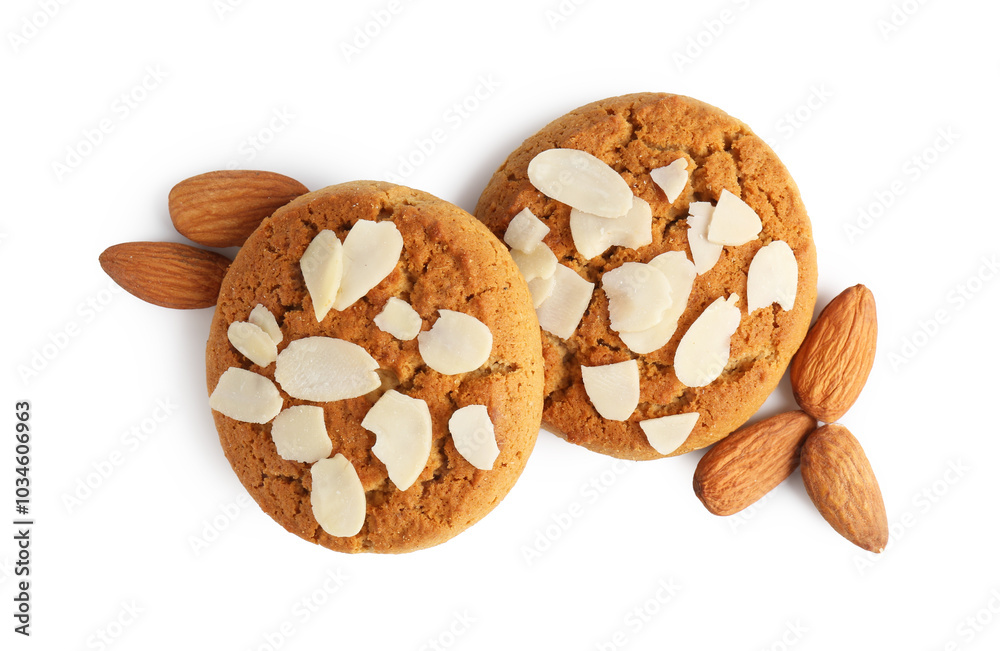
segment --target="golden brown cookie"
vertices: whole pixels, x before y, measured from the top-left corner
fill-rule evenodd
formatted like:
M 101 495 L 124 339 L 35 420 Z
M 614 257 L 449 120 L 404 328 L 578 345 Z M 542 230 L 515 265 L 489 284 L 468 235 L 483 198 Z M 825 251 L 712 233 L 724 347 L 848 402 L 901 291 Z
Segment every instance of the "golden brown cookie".
M 364 523 L 357 535 L 339 536 L 328 534 L 313 515 L 311 464 L 282 458 L 272 437 L 272 420 L 262 424 L 247 423 L 213 411 L 223 450 L 240 480 L 263 510 L 289 531 L 309 541 L 343 552 L 407 552 L 441 543 L 475 523 L 497 505 L 515 483 L 533 447 L 541 419 L 543 375 L 538 328 L 527 287 L 503 244 L 468 213 L 429 194 L 386 183 L 353 181 L 300 196 L 265 220 L 244 244 L 224 279 L 207 346 L 207 383 L 211 394 L 228 368 L 246 369 L 270 380 L 279 391 L 282 411 L 297 405 L 319 405 L 332 447 L 329 457 L 343 455 L 353 467 L 365 493 Z M 363 220 L 392 223 L 402 238 L 402 253 L 389 275 L 343 311 L 333 309 L 318 323 L 299 262 L 318 232 L 330 230 L 343 241 L 353 225 Z M 325 402 L 292 397 L 274 377 L 281 353 L 294 342 L 316 336 L 339 339 L 361 346 L 377 363 L 381 386 L 362 396 Z M 421 358 L 418 339 L 400 340 L 373 323 L 392 297 L 408 302 L 419 316 L 421 331 L 428 331 L 441 317 L 441 310 L 452 310 L 478 319 L 493 335 L 487 360 L 473 370 L 449 375 L 432 369 Z M 360 424 L 377 400 L 389 389 L 426 403 L 433 425 L 428 459 L 411 486 L 401 491 L 390 478 L 385 464 L 372 452 L 377 436 Z M 448 427 L 455 410 L 470 405 L 484 405 L 493 426 L 499 454 L 490 470 L 477 469 L 458 452 Z M 236 349 L 227 336 L 231 323 L 246 322 L 258 303 L 272 313 L 281 332 L 277 361 L 259 367 Z
M 525 141 L 496 171 L 477 203 L 476 216 L 502 239 L 513 217 L 527 207 L 550 229 L 543 239 L 560 263 L 596 286 L 580 324 L 567 339 L 542 330 L 545 365 L 544 424 L 565 439 L 598 452 L 622 458 L 647 459 L 663 457 L 650 444 L 639 422 L 670 415 L 697 412 L 699 418 L 687 439 L 670 454 L 680 454 L 706 446 L 738 428 L 759 408 L 778 382 L 809 327 L 816 294 L 816 259 L 809 219 L 794 181 L 773 151 L 744 124 L 712 106 L 684 96 L 642 93 L 596 101 L 562 116 Z M 609 324 L 609 302 L 601 283 L 604 274 L 629 262 L 647 263 L 663 252 L 682 251 L 689 257 L 688 210 L 693 202 L 717 203 L 726 189 L 757 212 L 763 227 L 758 236 L 739 246 L 725 246 L 716 265 L 696 278 L 675 332 L 664 347 L 644 354 L 633 353 Z M 541 152 L 555 148 L 578 149 L 592 154 L 615 170 L 636 196 L 646 201 L 652 210 L 652 243 L 634 248 L 615 246 L 588 260 L 575 248 L 570 228 L 571 207 L 546 195 L 529 181 L 528 164 Z M 740 318 L 726 365 L 720 376 L 703 388 L 683 385 L 674 370 L 674 357 L 679 343 L 696 318 L 715 300 L 737 295 Z M 789 244 L 798 267 L 797 294 L 790 310 L 776 304 L 747 313 L 747 270 L 757 251 L 776 239 Z M 625 421 L 607 420 L 596 411 L 583 385 L 581 366 L 598 366 L 637 359 L 640 378 L 639 404 Z M 678 197 L 671 203 L 649 173 L 682 158 L 686 159 L 689 177 Z

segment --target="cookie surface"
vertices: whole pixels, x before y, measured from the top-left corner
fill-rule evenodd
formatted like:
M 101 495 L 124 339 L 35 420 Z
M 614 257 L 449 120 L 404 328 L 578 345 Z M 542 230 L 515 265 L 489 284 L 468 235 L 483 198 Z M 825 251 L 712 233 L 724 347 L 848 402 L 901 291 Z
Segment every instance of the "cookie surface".
M 224 279 L 207 346 L 207 385 L 211 393 L 227 368 L 243 368 L 274 380 L 276 363 L 258 367 L 231 345 L 226 333 L 232 322 L 245 321 L 258 303 L 273 313 L 284 339 L 277 346 L 279 353 L 295 340 L 316 336 L 339 338 L 363 347 L 378 363 L 382 387 L 360 397 L 328 402 L 301 401 L 281 390 L 282 406 L 321 405 L 333 455 L 342 454 L 354 466 L 366 496 L 366 514 L 360 533 L 346 537 L 330 536 L 313 517 L 310 464 L 287 460 L 278 455 L 269 424 L 250 424 L 213 412 L 223 450 L 242 483 L 264 511 L 289 531 L 307 540 L 338 551 L 398 553 L 428 547 L 447 540 L 483 517 L 507 494 L 524 467 L 538 433 L 542 404 L 543 370 L 538 328 L 527 287 L 503 244 L 467 212 L 425 193 L 387 183 L 357 182 L 333 186 L 304 195 L 275 212 L 246 241 Z M 343 241 L 352 225 L 361 220 L 392 221 L 403 238 L 403 249 L 396 267 L 367 294 L 342 311 L 332 310 L 318 323 L 298 261 L 316 233 L 329 228 Z M 474 371 L 445 375 L 429 368 L 420 357 L 417 339 L 403 341 L 376 327 L 374 320 L 392 297 L 406 301 L 418 312 L 425 332 L 440 318 L 440 310 L 452 310 L 473 316 L 491 329 L 493 339 L 488 360 Z M 360 424 L 374 403 L 388 388 L 426 402 L 432 421 L 432 441 L 428 461 L 411 487 L 400 491 L 389 478 L 386 466 L 371 452 L 377 437 Z M 447 426 L 452 413 L 468 405 L 484 405 L 493 423 L 499 454 L 491 470 L 478 470 L 458 453 Z
M 738 428 L 757 410 L 779 381 L 808 328 L 816 299 L 816 259 L 809 219 L 794 181 L 772 150 L 744 124 L 712 106 L 687 97 L 643 92 L 594 102 L 560 117 L 526 140 L 496 171 L 479 199 L 475 215 L 501 238 L 513 217 L 527 207 L 550 229 L 543 241 L 562 264 L 596 286 L 583 317 L 571 336 L 564 339 L 542 330 L 545 371 L 544 425 L 565 439 L 601 453 L 628 459 L 648 459 L 664 457 L 650 445 L 639 423 L 643 420 L 698 411 L 699 417 L 689 436 L 671 455 L 702 448 Z M 600 284 L 604 273 L 629 262 L 644 263 L 668 251 L 682 251 L 689 257 L 687 210 L 696 201 L 717 203 L 724 188 L 755 210 L 763 225 L 758 237 L 740 246 L 726 246 L 713 268 L 697 276 L 676 330 L 666 345 L 647 354 L 633 354 L 609 324 L 608 299 Z M 618 172 L 636 196 L 648 202 L 652 210 L 652 243 L 635 249 L 614 245 L 602 254 L 587 260 L 576 250 L 570 228 L 570 207 L 543 194 L 528 179 L 528 165 L 538 153 L 555 148 L 579 149 L 592 154 Z M 730 357 L 721 375 L 705 387 L 690 387 L 680 383 L 673 369 L 674 354 L 685 332 L 710 303 L 734 294 L 739 296 L 740 324 L 731 339 Z M 775 239 L 788 243 L 798 264 L 797 295 L 790 311 L 776 304 L 747 313 L 747 270 L 756 252 Z M 607 420 L 597 413 L 584 388 L 580 366 L 599 366 L 637 359 L 640 378 L 639 405 L 626 421 Z M 652 170 L 666 166 L 680 158 L 687 158 L 690 177 L 680 195 L 671 203 L 649 175 Z

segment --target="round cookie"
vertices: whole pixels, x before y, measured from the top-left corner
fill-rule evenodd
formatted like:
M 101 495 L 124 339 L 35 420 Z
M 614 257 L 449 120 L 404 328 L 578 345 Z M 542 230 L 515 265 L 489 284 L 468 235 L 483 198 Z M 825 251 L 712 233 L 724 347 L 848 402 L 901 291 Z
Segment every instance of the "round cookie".
M 335 536 L 326 532 L 313 514 L 311 465 L 279 456 L 271 433 L 272 421 L 262 424 L 245 423 L 213 410 L 222 448 L 239 479 L 263 510 L 289 531 L 309 541 L 337 551 L 395 553 L 428 547 L 445 541 L 485 516 L 511 489 L 528 459 L 540 426 L 544 376 L 537 322 L 526 285 L 503 244 L 468 213 L 428 194 L 388 183 L 354 182 L 329 187 L 298 197 L 266 219 L 243 245 L 224 278 L 207 345 L 207 382 L 210 394 L 227 368 L 241 367 L 275 381 L 275 361 L 261 368 L 235 349 L 227 335 L 231 323 L 244 322 L 259 303 L 273 314 L 282 334 L 278 355 L 294 341 L 317 336 L 337 338 L 359 345 L 377 361 L 381 387 L 359 397 L 323 402 L 292 398 L 276 380 L 283 410 L 296 405 L 320 405 L 333 457 L 341 453 L 353 466 L 366 496 L 365 521 L 357 535 Z M 342 311 L 332 310 L 318 323 L 299 263 L 305 250 L 320 230 L 332 230 L 341 241 L 360 220 L 391 221 L 403 239 L 402 251 L 392 271 L 365 295 Z M 493 344 L 486 362 L 473 371 L 449 375 L 434 370 L 422 361 L 418 338 L 403 341 L 377 327 L 373 321 L 392 297 L 407 301 L 419 315 L 423 332 L 432 327 L 445 309 L 473 316 L 490 329 Z M 432 439 L 428 461 L 407 490 L 398 490 L 373 450 L 377 435 L 360 425 L 374 403 L 389 389 L 426 402 L 431 417 Z M 449 420 L 457 408 L 484 404 L 493 426 L 499 454 L 490 470 L 477 469 L 458 452 L 449 430 Z
M 496 171 L 479 199 L 475 214 L 501 239 L 513 217 L 527 207 L 550 229 L 543 239 L 560 263 L 596 286 L 582 320 L 566 340 L 542 329 L 545 364 L 544 425 L 566 440 L 604 454 L 627 459 L 648 459 L 665 457 L 650 445 L 639 421 L 690 412 L 700 414 L 692 432 L 669 456 L 685 453 L 709 445 L 738 428 L 758 409 L 779 381 L 810 324 L 816 296 L 816 258 L 809 219 L 794 181 L 773 151 L 744 124 L 711 105 L 686 97 L 666 94 L 640 93 L 596 101 L 558 118 L 525 141 Z M 717 203 L 725 189 L 754 209 L 763 224 L 758 236 L 745 244 L 725 247 L 716 265 L 695 278 L 687 305 L 668 344 L 644 355 L 632 352 L 609 324 L 609 303 L 601 284 L 603 274 L 628 262 L 645 263 L 665 252 L 682 250 L 689 259 L 688 210 L 691 202 Z M 544 194 L 529 181 L 528 166 L 538 153 L 555 148 L 579 149 L 592 154 L 615 170 L 636 196 L 648 202 L 652 211 L 652 243 L 638 248 L 612 246 L 602 254 L 588 260 L 576 250 L 570 228 L 571 207 Z M 673 371 L 674 354 L 685 332 L 710 303 L 737 294 L 741 322 L 731 340 L 730 357 L 721 375 L 705 387 L 684 386 Z M 789 244 L 798 266 L 797 293 L 792 309 L 784 310 L 777 304 L 747 313 L 747 270 L 757 250 L 777 239 Z M 626 421 L 607 420 L 598 414 L 583 385 L 581 366 L 597 366 L 637 359 L 640 378 L 640 396 L 637 408 Z M 652 170 L 664 167 L 680 158 L 686 158 L 690 176 L 673 204 L 649 175 Z

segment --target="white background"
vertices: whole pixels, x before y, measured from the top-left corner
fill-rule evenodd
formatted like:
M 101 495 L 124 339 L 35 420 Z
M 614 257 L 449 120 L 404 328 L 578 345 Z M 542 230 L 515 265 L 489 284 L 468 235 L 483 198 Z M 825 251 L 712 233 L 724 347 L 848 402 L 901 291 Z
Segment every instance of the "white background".
M 4 649 L 341 648 L 794 649 L 996 649 L 1000 643 L 1000 593 L 996 347 L 1000 220 L 996 209 L 997 3 L 848 0 L 821 4 L 789 0 L 613 3 L 608 0 L 492 3 L 369 0 L 350 3 L 186 0 L 171 2 L 8 0 L 0 16 L 3 138 L 0 231 L 4 358 L 0 479 L 0 608 Z M 870 286 L 878 302 L 880 334 L 876 364 L 862 398 L 842 420 L 860 439 L 880 480 L 894 538 L 880 558 L 860 551 L 834 532 L 811 506 L 797 473 L 744 515 L 721 519 L 706 512 L 690 490 L 698 454 L 638 464 L 617 463 L 542 433 L 521 481 L 495 511 L 478 525 L 438 548 L 401 556 L 346 556 L 311 545 L 285 532 L 250 502 L 222 454 L 207 405 L 203 365 L 210 310 L 174 311 L 153 307 L 115 289 L 96 262 L 106 246 L 135 239 L 183 241 L 167 219 L 166 194 L 182 178 L 226 166 L 284 172 L 313 188 L 357 178 L 397 179 L 471 209 L 494 168 L 524 139 L 558 115 L 596 99 L 635 91 L 667 91 L 701 98 L 743 120 L 778 150 L 797 181 L 813 222 L 819 258 L 819 305 L 856 282 Z M 33 432 L 32 638 L 14 635 L 14 401 L 31 400 Z M 793 405 L 785 382 L 762 411 L 770 415 Z M 446 138 L 421 158 L 420 143 L 437 128 Z

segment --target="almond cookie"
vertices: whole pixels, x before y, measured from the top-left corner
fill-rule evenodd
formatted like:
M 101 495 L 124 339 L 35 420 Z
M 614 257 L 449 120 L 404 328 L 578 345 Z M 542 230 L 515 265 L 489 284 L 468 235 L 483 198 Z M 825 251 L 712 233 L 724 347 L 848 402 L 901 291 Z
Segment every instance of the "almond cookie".
M 528 459 L 540 426 L 544 374 L 538 328 L 528 289 L 505 246 L 467 212 L 425 193 L 388 183 L 354 182 L 329 187 L 298 197 L 263 221 L 243 245 L 223 280 L 207 346 L 207 381 L 213 413 L 223 450 L 242 483 L 264 511 L 291 533 L 337 551 L 395 553 L 428 547 L 447 540 L 485 516 L 511 489 Z
M 601 100 L 574 110 L 530 137 L 498 168 L 479 199 L 475 215 L 508 244 L 531 289 L 541 327 L 545 365 L 544 425 L 565 439 L 598 452 L 627 459 L 649 459 L 680 454 L 709 445 L 743 425 L 774 389 L 809 326 L 816 295 L 816 258 L 809 219 L 794 181 L 773 151 L 743 123 L 703 102 L 677 95 L 642 93 Z

